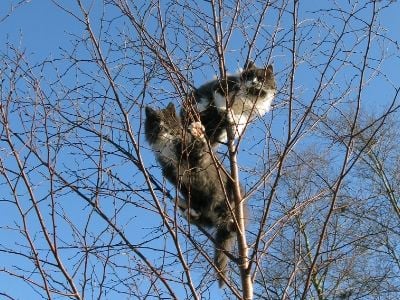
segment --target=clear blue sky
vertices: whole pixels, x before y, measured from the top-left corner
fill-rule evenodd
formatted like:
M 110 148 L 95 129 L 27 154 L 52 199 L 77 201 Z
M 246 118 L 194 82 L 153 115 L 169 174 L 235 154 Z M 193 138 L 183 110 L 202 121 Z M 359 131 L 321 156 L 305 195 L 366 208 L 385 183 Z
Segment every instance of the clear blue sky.
M 19 7 L 6 19 L 0 25 L 0 52 L 6 51 L 6 44 L 10 44 L 21 49 L 25 49 L 28 58 L 32 63 L 57 57 L 62 53 L 61 49 L 70 49 L 72 37 L 71 32 L 81 37 L 84 27 L 49 1 L 45 0 L 33 0 Z M 387 28 L 389 35 L 395 40 L 400 41 L 400 4 L 398 3 L 389 10 L 385 10 L 385 17 L 381 19 L 383 27 Z M 385 74 L 398 86 L 400 82 L 399 70 L 400 66 L 399 51 L 396 55 L 392 56 L 385 64 L 382 69 Z M 8 282 L 8 276 L 1 276 L 0 279 L 3 287 L 8 286 L 15 296 L 21 299 L 35 299 L 31 297 L 31 290 L 25 286 L 10 286 L 17 281 L 12 281 Z M 368 96 L 368 101 L 373 107 L 382 103 L 382 99 L 389 95 L 377 85 Z M 9 11 L 10 5 L 20 1 L 1 0 L 0 7 L 0 19 Z M 279 55 L 275 52 L 274 62 L 278 71 L 285 72 L 282 69 L 283 64 L 279 62 Z M 0 241 L 5 238 L 10 238 L 10 236 L 6 237 L 4 231 L 0 231 Z M 315 9 L 314 5 L 318 1 L 310 1 L 308 5 Z M 3 256 L 0 255 L 0 268 L 4 265 Z M 200 77 L 193 79 L 197 82 L 201 81 Z M 229 72 L 235 72 L 235 69 L 230 69 Z M 278 128 L 276 132 L 278 135 L 280 131 Z M 304 78 L 304 82 L 307 82 L 307 78 Z M 75 3 L 70 6 L 75 7 Z M 287 56 L 283 59 L 289 59 Z M 4 226 L 4 220 L 1 224 Z M 66 3 L 70 1 L 62 1 Z M 307 6 L 303 9 L 307 10 Z M 17 293 L 16 289 L 20 289 Z
M 33 54 L 35 59 L 40 60 L 59 53 L 59 48 L 68 44 L 68 38 L 65 32 L 78 32 L 81 28 L 64 12 L 59 9 L 49 1 L 37 1 L 33 0 L 26 4 L 16 8 L 12 14 L 2 23 L 0 27 L 2 47 L 4 50 L 4 44 L 8 42 L 14 45 L 20 45 L 22 49 L 27 48 L 27 54 Z M 14 3 L 20 1 L 13 1 L 5 0 L 0 4 L 1 16 L 10 9 L 10 2 Z

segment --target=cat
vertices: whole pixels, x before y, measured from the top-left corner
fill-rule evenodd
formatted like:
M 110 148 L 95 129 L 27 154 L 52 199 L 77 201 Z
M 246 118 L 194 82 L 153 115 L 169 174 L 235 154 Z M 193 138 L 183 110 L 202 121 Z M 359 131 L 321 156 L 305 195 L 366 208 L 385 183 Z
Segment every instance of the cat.
M 220 161 L 211 154 L 204 133 L 205 129 L 200 122 L 194 122 L 185 129 L 176 113 L 174 104 L 170 103 L 165 109 L 157 110 L 147 106 L 145 110 L 146 115 L 145 124 L 145 137 L 152 148 L 166 178 L 177 188 L 184 199 L 178 199 L 178 206 L 189 221 L 189 222 L 202 227 L 215 228 L 215 254 L 214 261 L 219 271 L 219 283 L 222 287 L 224 283 L 223 278 L 227 270 L 228 258 L 223 251 L 232 251 L 235 240 L 236 225 L 231 212 L 235 209 L 233 189 L 232 183 Z M 218 168 L 213 160 L 217 159 Z M 230 209 L 225 200 L 228 198 Z
M 235 138 L 239 137 L 248 123 L 255 119 L 257 116 L 261 117 L 269 111 L 276 92 L 276 84 L 273 72 L 273 66 L 269 65 L 265 68 L 257 68 L 254 63 L 251 61 L 244 66 L 243 71 L 235 75 L 228 76 L 224 82 L 216 79 L 205 84 L 196 89 L 191 96 L 190 107 L 182 110 L 181 114 L 185 123 L 190 123 L 191 115 L 199 113 L 201 122 L 204 126 L 207 137 L 212 146 L 227 142 L 227 134 L 226 129 L 229 124 L 233 124 L 235 131 Z M 227 111 L 227 99 L 228 104 L 231 109 Z

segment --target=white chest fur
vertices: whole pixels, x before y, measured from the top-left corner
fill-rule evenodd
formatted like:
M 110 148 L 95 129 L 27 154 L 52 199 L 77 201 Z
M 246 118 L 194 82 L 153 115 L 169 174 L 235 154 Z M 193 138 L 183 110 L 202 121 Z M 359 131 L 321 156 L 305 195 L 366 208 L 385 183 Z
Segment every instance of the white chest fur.
M 275 90 L 267 90 L 264 97 L 249 95 L 241 91 L 233 95 L 229 95 L 228 101 L 233 103 L 228 115 L 229 120 L 235 124 L 236 128 L 236 136 L 240 136 L 242 133 L 247 123 L 251 121 L 257 117 L 261 117 L 267 113 L 270 109 L 275 94 Z M 214 101 L 217 108 L 222 111 L 226 111 L 226 97 L 216 92 L 214 95 Z
M 153 150 L 157 153 L 156 154 L 159 158 L 160 159 L 166 163 L 176 163 L 177 159 L 176 150 L 175 152 L 174 145 L 174 138 L 171 134 L 165 133 L 164 132 L 152 146 Z

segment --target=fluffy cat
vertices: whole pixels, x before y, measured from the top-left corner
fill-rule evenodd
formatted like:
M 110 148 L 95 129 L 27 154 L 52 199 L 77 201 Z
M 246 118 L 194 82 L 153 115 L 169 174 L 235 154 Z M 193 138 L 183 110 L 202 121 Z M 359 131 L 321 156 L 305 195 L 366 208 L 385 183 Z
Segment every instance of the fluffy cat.
M 200 226 L 215 228 L 215 263 L 222 274 L 226 274 L 228 259 L 223 251 L 231 251 L 235 240 L 236 225 L 234 223 L 230 208 L 226 205 L 226 197 L 232 210 L 235 206 L 231 182 L 221 164 L 216 167 L 204 135 L 204 128 L 200 122 L 194 122 L 185 130 L 180 119 L 176 114 L 175 107 L 171 102 L 165 109 L 155 110 L 146 106 L 145 134 L 148 142 L 152 148 L 166 178 L 177 188 L 185 200 L 178 200 L 178 205 L 190 222 Z M 219 279 L 220 286 L 224 285 L 221 275 Z
M 185 122 L 191 123 L 188 120 L 193 113 L 199 113 L 201 122 L 204 126 L 207 137 L 213 146 L 226 142 L 227 138 L 226 129 L 229 123 L 235 124 L 235 138 L 239 137 L 242 133 L 246 125 L 258 116 L 261 117 L 270 110 L 271 104 L 276 93 L 276 84 L 272 64 L 265 68 L 257 68 L 254 63 L 250 61 L 238 75 L 227 76 L 226 81 L 221 81 L 217 79 L 209 82 L 201 86 L 194 91 L 192 97 L 192 103 L 191 107 L 181 111 Z M 226 100 L 228 100 L 228 104 L 231 109 L 228 114 Z

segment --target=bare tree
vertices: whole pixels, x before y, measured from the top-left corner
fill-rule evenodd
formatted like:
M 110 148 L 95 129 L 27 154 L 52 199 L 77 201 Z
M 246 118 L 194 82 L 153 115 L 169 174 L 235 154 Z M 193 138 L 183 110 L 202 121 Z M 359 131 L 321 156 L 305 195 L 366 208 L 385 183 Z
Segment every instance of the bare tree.
M 399 62 L 397 36 L 387 28 L 386 14 L 400 5 L 392 1 L 355 1 L 311 4 L 294 0 L 266 1 L 156 1 L 112 0 L 99 2 L 77 1 L 70 3 L 52 0 L 53 8 L 64 11 L 82 30 L 69 33 L 71 43 L 60 51 L 56 59 L 33 63 L 24 49 L 8 45 L 1 55 L 0 153 L 0 207 L 5 213 L 0 223 L 2 260 L 0 274 L 10 285 L 0 287 L 0 295 L 10 299 L 18 298 L 20 292 L 28 290 L 36 298 L 163 299 L 397 299 L 400 294 L 400 232 L 398 118 L 400 84 L 389 65 Z M 272 112 L 248 125 L 243 136 L 235 141 L 231 127 L 227 146 L 221 145 L 216 154 L 226 166 L 235 185 L 237 244 L 234 252 L 229 253 L 230 271 L 221 290 L 215 286 L 217 269 L 212 258 L 214 242 L 209 231 L 190 225 L 180 213 L 174 200 L 179 192 L 165 180 L 143 136 L 144 106 L 165 107 L 169 101 L 188 109 L 192 90 L 214 76 L 223 79 L 251 59 L 261 66 L 273 63 L 279 91 Z M 248 220 L 244 219 L 244 203 L 248 208 Z

